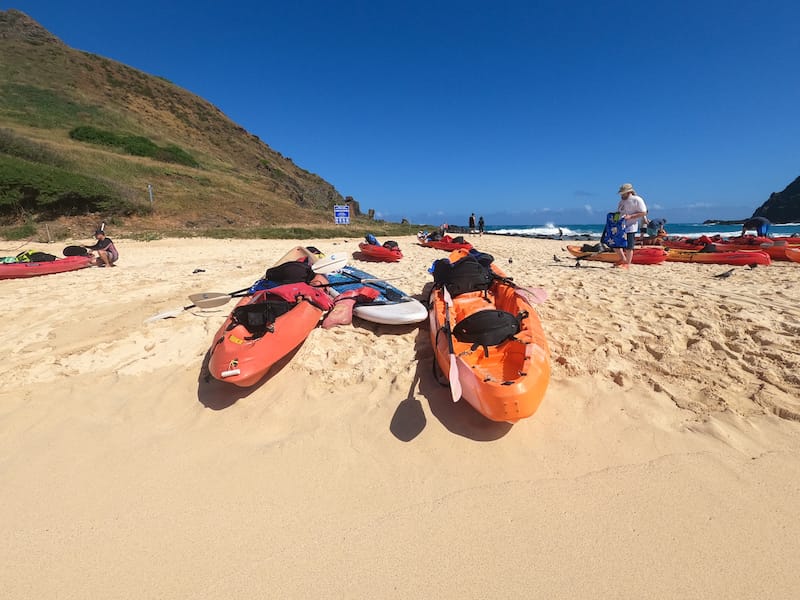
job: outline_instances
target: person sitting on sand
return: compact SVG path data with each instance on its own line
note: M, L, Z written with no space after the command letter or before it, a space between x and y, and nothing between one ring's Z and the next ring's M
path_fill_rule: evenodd
M99 267L115 267L115 262L119 259L119 254L112 240L106 236L103 230L97 229L94 234L97 240L96 244L89 246L84 245L83 247L90 251L96 251L98 255L94 263Z

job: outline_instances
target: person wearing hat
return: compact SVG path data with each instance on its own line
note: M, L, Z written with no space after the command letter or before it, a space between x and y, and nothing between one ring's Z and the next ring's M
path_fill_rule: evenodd
M94 245L88 246L84 245L83 247L90 251L96 251L98 255L95 264L100 267L115 267L114 263L118 260L119 254L112 240L105 236L103 229L97 229L94 234L97 241Z
M613 266L628 268L632 261L636 234L639 228L639 220L646 217L648 211L645 202L641 197L637 195L631 183L625 183L619 188L620 200L618 206L618 211L626 223L627 248L616 248L620 260Z

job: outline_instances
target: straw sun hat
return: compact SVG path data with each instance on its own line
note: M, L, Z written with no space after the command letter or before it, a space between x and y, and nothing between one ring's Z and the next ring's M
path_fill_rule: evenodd
M631 193L635 194L636 193L631 183L623 183L619 189L618 194L622 194Z

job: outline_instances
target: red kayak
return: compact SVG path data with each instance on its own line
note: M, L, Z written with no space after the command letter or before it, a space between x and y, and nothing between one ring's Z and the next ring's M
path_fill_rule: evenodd
M656 246L635 247L633 254L632 263L638 265L654 265L663 263L667 258L667 253L662 247ZM567 250L575 257L581 260L585 260L615 263L619 261L619 255L614 251L593 251L583 250L581 246L571 245L567 245Z
M90 256L71 256L70 257L60 258L51 261L6 263L0 264L0 279L28 278L36 276L60 273L76 270L90 266L93 260Z
M215 379L243 387L252 386L262 379L274 364L300 345L319 322L324 312L332 307L333 301L319 289L299 282L258 291L254 295L243 297L214 336L209 359L209 372Z
M398 262L403 256L399 247L388 247L381 245L370 244L362 241L359 245L359 249L364 258L374 261L391 262Z
M730 238L700 236L695 238L666 239L663 245L668 248L690 250L698 250L710 246L713 251L721 252L738 251L750 251L757 250L768 254L772 260L787 261L786 248L794 247L781 240L776 240L767 237L749 236L741 236Z
M460 249L469 250L474 247L468 242L460 243L449 241L420 241L419 244L424 247L428 247L449 252Z

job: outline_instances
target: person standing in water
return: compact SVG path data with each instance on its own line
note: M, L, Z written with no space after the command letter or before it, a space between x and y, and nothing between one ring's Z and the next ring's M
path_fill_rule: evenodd
M628 268L632 262L633 256L636 233L638 232L639 220L647 215L647 208L643 198L637 195L631 183L625 183L619 188L620 200L617 209L626 226L626 240L627 244L626 248L615 248L620 260L613 266L624 268Z
M482 236L484 232L485 223L484 219L485 218L481 215L478 220L478 230L480 235Z

